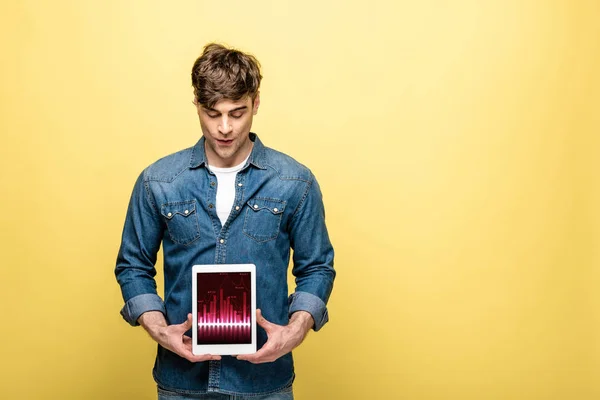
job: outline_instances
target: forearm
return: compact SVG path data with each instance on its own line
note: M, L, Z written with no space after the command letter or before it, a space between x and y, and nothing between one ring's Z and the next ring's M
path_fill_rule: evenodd
M164 338L164 330L167 326L167 323L163 313L159 311L149 311L144 313L138 318L138 322L148 333L156 342L160 343Z
M312 316L309 312L303 311L298 311L293 313L289 321L288 325L292 325L301 328L307 332L311 329L314 324L314 320Z
M305 311L298 311L293 313L289 321L288 325L299 339L301 342L312 328L314 325L314 320L311 314Z

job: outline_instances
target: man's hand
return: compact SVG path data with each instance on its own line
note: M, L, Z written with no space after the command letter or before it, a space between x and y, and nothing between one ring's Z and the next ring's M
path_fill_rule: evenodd
M253 354L241 355L237 356L237 360L245 360L255 364L261 363L272 362L284 355L290 352L300 344L314 324L314 321L310 313L303 311L295 312L287 325L285 326L275 324L268 321L263 317L260 309L257 309L257 322L266 332L268 337L267 341L262 348Z
M202 355L194 355L192 352L192 339L184 334L192 327L192 314L188 314L187 320L181 324L167 325L164 315L160 312L156 311L150 311L141 315L138 321L146 330L154 340L164 348L167 349L192 362L199 362L211 360L220 360L221 356L208 354Z

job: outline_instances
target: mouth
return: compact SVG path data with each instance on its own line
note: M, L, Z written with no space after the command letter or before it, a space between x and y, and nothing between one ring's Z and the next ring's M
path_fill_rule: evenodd
M223 146L228 146L232 144L233 142L233 140L232 139L224 140L215 139L216 143Z

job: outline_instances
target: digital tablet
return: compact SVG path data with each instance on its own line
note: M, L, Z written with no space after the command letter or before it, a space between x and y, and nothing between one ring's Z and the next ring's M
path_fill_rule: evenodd
M216 264L214 265L194 265L192 269L192 312L193 316L192 337L193 354L234 355L256 353L256 268L254 264Z

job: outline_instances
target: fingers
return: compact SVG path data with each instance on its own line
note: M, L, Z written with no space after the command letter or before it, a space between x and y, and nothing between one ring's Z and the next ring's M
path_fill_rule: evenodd
M275 326L276 325L266 320L262 314L261 310L257 308L256 312L258 325L262 327L267 333L268 334L272 331Z
M194 362L201 362L215 360L221 360L221 356L217 355L206 354L202 355L194 355L190 353L187 357L183 357L185 358L189 361Z
M236 358L239 360L244 360L255 364L273 362L286 353L285 351L279 351L276 346L268 342L264 346L255 353L251 354L238 355Z
M191 329L192 325L192 314L190 313L188 313L186 321L179 325L181 330L184 332L185 332L190 329Z
M170 342L172 351L191 362L200 362L212 360L220 360L222 356L209 354L197 355L193 354L192 349L192 339L184 334L187 331L192 327L193 323L192 318L192 314L188 313L186 321L180 324L171 326L176 328L176 335Z
M178 354L189 361L194 362L199 362L213 360L220 360L222 356L218 355L207 354L197 355L193 354L192 349L192 341L190 337L183 335L183 341L181 345L177 350L177 354Z
M268 336L267 341L256 353L250 354L239 355L235 358L239 360L244 360L255 364L275 361L279 357L284 354L278 350L281 346L277 345L280 341L280 330L284 327L270 322L264 318L260 309L256 310L257 321L258 325L264 329Z
M273 355L271 350L267 346L263 346L263 347L255 353L251 354L238 355L236 358L239 360L244 360L256 364L275 361L273 360L277 359Z

